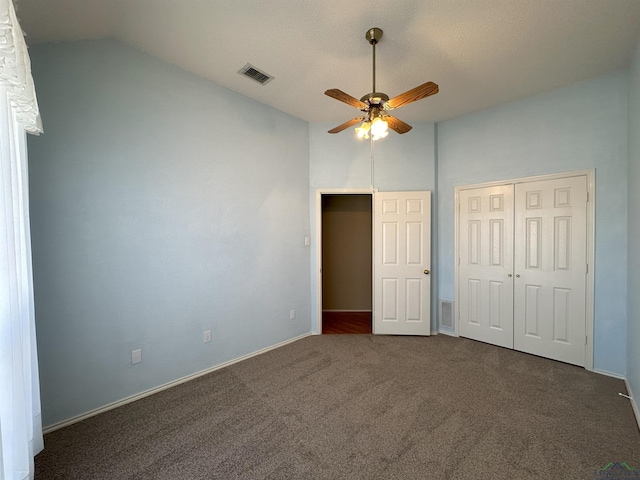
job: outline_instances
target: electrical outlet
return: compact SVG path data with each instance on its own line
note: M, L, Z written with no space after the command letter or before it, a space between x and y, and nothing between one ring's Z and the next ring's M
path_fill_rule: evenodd
M304 244L305 246L309 246L310 244L310 235L309 237L308 235L304 237Z
M141 349L136 349L138 350L133 350L131 353L131 360L132 364L136 364L141 363Z
M211 330L206 330L203 335L204 343L208 343L212 341L212 335Z
M292 320L296 318L296 311L295 309L291 309L290 312L290 320Z

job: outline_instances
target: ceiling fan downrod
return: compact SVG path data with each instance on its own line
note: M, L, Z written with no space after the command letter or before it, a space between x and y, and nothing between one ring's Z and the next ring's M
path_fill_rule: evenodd
M372 92L376 92L376 45L380 40L384 32L379 28L375 27L367 30L365 37L370 44L372 45L373 49L373 76L372 74L373 82L373 87Z

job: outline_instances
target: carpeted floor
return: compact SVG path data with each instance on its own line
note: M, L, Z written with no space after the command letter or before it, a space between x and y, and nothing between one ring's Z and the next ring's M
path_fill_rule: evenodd
M329 335L309 337L47 435L43 452L36 457L36 479L330 479L594 479L594 471L618 460L640 469L640 435L629 400L617 394L625 391L623 382L573 366L464 339L441 335L427 338L360 335Z

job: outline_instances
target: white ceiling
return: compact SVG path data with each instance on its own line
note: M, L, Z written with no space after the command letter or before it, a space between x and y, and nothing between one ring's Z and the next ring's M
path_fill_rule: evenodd
M16 0L18 13L29 44L47 42L110 37L304 120L341 123L358 113L355 109L323 95L328 88L338 88L358 98L371 91L371 47L363 36L369 27L378 26L385 33L377 49L377 89L393 97L429 80L440 85L440 93L394 112L402 121L442 121L627 67L640 34L640 0L233 0ZM236 73L247 62L274 76L275 80L263 86Z

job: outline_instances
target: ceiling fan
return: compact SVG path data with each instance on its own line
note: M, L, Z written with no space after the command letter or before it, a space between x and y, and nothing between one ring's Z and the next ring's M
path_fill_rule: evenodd
M372 92L365 95L360 100L338 89L332 89L325 91L326 95L361 110L364 114L348 121L328 131L328 133L338 133L358 123L363 122L361 126L355 129L359 138L369 138L369 132L374 140L385 137L388 133L388 127L402 135L411 130L411 126L386 112L400 107L434 94L438 93L438 85L432 82L425 83L391 99L386 94L376 91L376 77L375 48L384 32L379 28L370 28L364 36L373 48L373 87Z

